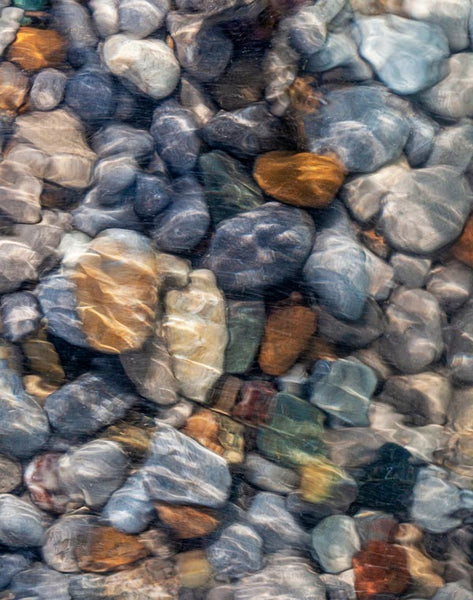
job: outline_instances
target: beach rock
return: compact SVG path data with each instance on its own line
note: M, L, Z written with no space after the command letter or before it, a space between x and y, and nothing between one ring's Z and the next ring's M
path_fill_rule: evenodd
M437 592L433 597L433 600L473 600L473 592L462 585L460 583L454 582L452 583L448 583L439 590Z
M314 555L326 573L339 573L352 567L352 561L354 556L360 549L360 541L356 529L354 520L347 516L343 515L335 515L326 518L319 522L312 532L312 543Z
M7 587L14 575L25 570L30 566L31 562L29 559L22 554L18 553L8 553L0 554L0 589L3 589Z
M9 587L9 591L14 594L14 598L34 598L38 600L46 600L49 598L54 598L58 600L70 600L70 596L68 590L69 581L67 575L59 573L40 564L40 562L14 576Z
M36 297L32 294L28 292L18 292L16 293L3 295L0 302L0 314L3 332L3 334L10 342L17 342L35 331L39 326L41 315Z
M90 14L86 7L75 0L59 0L54 5L52 13L55 25L60 33L68 40L68 58L75 68L82 66L90 56L90 51L96 48L98 41L93 25Z
M247 525L235 524L223 530L218 540L211 545L207 550L208 560L215 571L217 579L238 579L247 573L260 570L263 564L262 559L262 541L260 537L253 528Z
M40 511L31 504L11 494L0 494L0 540L2 544L16 548L40 546L43 544L45 531L44 521L44 517Z
M244 466L244 471L246 479L255 486L266 491L273 492L277 494L286 494L295 490L298 486L300 477L294 471L267 460L255 452L251 452L246 455Z
M140 163L149 161L153 154L154 148L154 141L151 135L145 130L136 128L120 122L116 122L105 126L95 133L91 141L91 145L94 151L100 158L104 158L119 155L125 155L133 158Z
M115 108L115 90L112 78L107 72L94 66L86 66L74 73L67 81L64 98L65 102L81 119L87 123L100 123L110 118Z
M29 86L29 81L27 76L14 64L3 60L0 66L0 108L13 114L24 104ZM0 25L2 22L3 16L6 10L11 10L15 11L17 9L6 9L2 11L0 18ZM0 48L1 46L1 36L0 38Z
M349 506L356 498L358 488L354 479L348 475L346 471L338 467L330 461L322 457L320 458L314 458L300 469L301 480L298 494L302 502L316 504L325 505L339 510Z
M134 210L134 206L127 194L115 204L110 206L105 206L100 203L99 196L93 188L85 197L84 201L75 209L72 212L72 223L74 228L94 238L100 233L108 229L131 230L142 231L143 227L143 222Z
M473 122L469 119L462 119L458 124L441 129L434 138L431 152L425 166L446 165L453 167L462 173L468 170L473 157Z
M181 78L179 99L182 106L191 110L199 127L203 126L217 111L217 110L209 95L199 82L185 73Z
M3 214L10 218L13 222L24 223L38 223L41 219L41 214L40 197L42 189L42 182L30 172L28 168L10 160L5 160L0 163L0 208Z
M368 600L378 594L400 594L406 590L410 582L406 552L401 546L380 541L371 541L367 547L354 556L355 586L360 600Z
M225 371L229 373L243 373L247 371L251 365L254 359L263 337L265 313L264 303L259 300L226 300L227 316L228 342L225 351Z
M19 463L3 455L0 455L0 493L8 493L18 487L22 480L22 469Z
M179 65L171 49L163 41L156 39L148 39L144 40L136 39L123 34L117 34L108 38L103 47L103 55L106 66L114 75L121 77L135 86L144 94L156 100L163 98L171 94L178 83L180 70Z
M432 261L428 258L425 259L397 252L396 252L391 255L389 263L393 269L395 278L400 284L410 288L421 288L424 286L425 280L431 266Z
M129 477L122 487L121 487L113 493L103 510L104 515L111 525L118 529L127 533L134 534L142 531L146 528L153 518L155 514L153 502L149 497L147 490L145 488L145 479L143 471L138 471Z
M275 202L270 202L259 208L222 221L218 225L207 254L204 258L203 265L213 271L216 275L219 286L227 293L235 293L242 294L262 291L266 287L279 285L297 274L309 254L312 245L314 233L312 220L305 212L284 206Z
M170 4L169 0L141 0L138 4L132 0L120 0L118 8L119 22L119 29L134 37L139 38L146 38L163 24L166 15L170 8Z
M119 16L118 14L119 0L90 0L89 5L96 30L102 38L106 38L119 32Z
M436 297L439 303L440 307L449 313L453 312L462 306L466 301L470 295L473 288L473 271L459 262L452 260L442 265L438 265L431 270L427 278L426 287L427 291Z
M196 508L189 506L168 505L161 503L155 503L155 508L161 522L172 530L174 536L178 539L191 539L205 536L213 532L219 526L219 521L215 512L209 509Z

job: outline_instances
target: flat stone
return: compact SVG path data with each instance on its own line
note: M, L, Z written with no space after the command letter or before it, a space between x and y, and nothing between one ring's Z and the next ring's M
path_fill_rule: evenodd
M244 473L247 480L255 486L266 491L273 492L280 494L286 494L295 490L298 486L300 478L293 470L281 466L276 463L267 460L255 452L249 452L246 456L244 466Z
M28 558L19 553L5 553L0 555L0 589L3 589L7 587L14 575L25 570L30 566L31 562Z
M69 600L70 596L68 590L69 580L67 575L55 571L46 567L40 563L36 563L32 567L25 570L14 576L10 584L9 591L14 594L14 598L27 598L32 596L41 600L45 600L53 597L57 600Z
M144 473L139 471L127 478L123 486L113 493L103 510L104 515L111 525L124 532L133 534L138 533L144 530L152 520L155 514L153 503L149 496L145 487Z
M470 301L455 313L445 331L447 350L447 362L452 374L455 379L469 383L473 382L473 378L471 369L473 361L473 343L471 337L472 333L471 324L471 318L473 307Z
M325 572L332 573L339 573L352 567L352 561L354 556L360 549L360 541L356 529L354 520L347 516L343 515L336 515L325 518L317 524L312 533L312 542L313 550L317 559Z
M391 255L390 264L393 269L396 280L401 284L409 288L421 288L424 286L425 280L431 266L432 262L430 258L421 258L398 252L396 252Z
M216 572L217 579L232 579L239 578L248 573L260 570L263 564L262 559L262 541L260 537L253 528L246 525L235 524L224 529L218 540L211 545L207 550L207 555L210 563Z
M40 197L42 189L42 182L29 171L29 169L15 162L4 160L0 165L0 208L2 213L15 222L22 223L38 223L41 219L41 212Z

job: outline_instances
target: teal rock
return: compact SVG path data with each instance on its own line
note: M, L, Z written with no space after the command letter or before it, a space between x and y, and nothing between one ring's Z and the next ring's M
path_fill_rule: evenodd
M237 579L250 572L258 571L262 568L263 562L262 550L263 544L262 540L253 528L247 525L235 524L226 528L222 533L219 539L210 546L207 550L207 556L210 563L216 573L216 578L221 580L232 579Z
M449 55L448 41L442 30L438 26L418 21L414 21L389 14L359 19L356 23L355 33L360 39L359 52L370 63L380 80L393 91L399 94L414 94L434 85L447 74L447 59Z
M314 529L312 533L312 544L314 553L314 557L318 560L323 570L329 573L339 573L351 568L353 557L361 548L360 541L356 528L355 521L350 517L343 515L333 515L322 520Z
M369 426L368 411L371 398L377 383L377 379L373 371L369 367L354 359L341 359L335 361L321 360L316 363L311 379L312 383L311 402L323 410L336 417L346 424L356 426Z
M40 11L44 10L47 4L47 0L13 0L12 4L16 7L28 11Z
M262 338L264 330L265 318L265 309L263 301L253 300L245 301L227 300L227 324L229 339L225 353L225 371L233 374L245 373L251 365L254 359Z
M240 162L222 151L216 150L200 156L199 163L200 171L204 186L205 194L212 220L215 224L225 219L246 211L258 208L264 201L262 193L259 187Z
M265 427L260 429L257 435L257 446L264 455L284 466L291 466L305 464L315 455L320 453L323 449L321 438L323 431L323 413L306 401L286 393L278 393L274 399L266 417Z

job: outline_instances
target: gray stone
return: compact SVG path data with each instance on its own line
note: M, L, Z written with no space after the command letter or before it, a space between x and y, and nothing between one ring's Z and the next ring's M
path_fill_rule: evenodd
M455 260L450 260L444 264L434 267L428 275L426 285L426 290L436 297L442 309L449 313L457 310L467 301L473 290L473 270L459 262Z
M40 197L42 190L42 183L38 178L34 176L26 165L23 166L16 162L9 160L3 160L0 164L0 209L2 213L14 222L21 223L38 223L41 219L41 212Z
M208 547L207 552L207 556L210 563L216 573L216 578L221 580L232 579L238 579L250 572L259 571L263 565L262 558L262 549L263 543L259 535L249 525L235 524L223 530L218 540Z
M244 470L245 478L252 484L258 488L279 494L286 494L292 492L299 486L300 478L294 470L281 466L266 459L254 452L250 452L245 456Z
M473 592L457 582L448 583L438 590L434 596L433 596L432 600L473 600Z
M409 288L419 288L423 287L427 275L431 266L431 258L421 258L405 254L398 252L396 252L391 255L389 263L393 269L396 281Z
M102 38L106 38L119 32L119 16L118 14L119 0L90 0L88 5L91 11L96 30Z
M30 568L15 575L12 580L9 587L9 591L13 594L15 599L51 600L70 600L69 589L69 579L67 575L61 573L37 563Z
M456 169L461 173L468 171L473 157L473 122L469 119L462 119L458 124L450 127L446 127L439 132L434 139L432 151L426 163L426 166L442 165L448 165Z
M470 301L457 311L451 319L450 323L445 329L445 336L447 348L447 364L451 370L452 375L459 381L473 383L473 323L472 319L473 311L473 303Z
M14 575L28 568L31 563L31 560L21 554L12 553L4 554L0 554L0 591L7 587Z
M370 281L368 290L370 297L379 302L386 300L389 296L395 285L394 280L394 271L391 265L388 264L371 251L365 248L366 266L367 273ZM430 261L428 261L428 265L430 268Z
M314 529L312 533L312 543L314 555L325 572L332 573L339 573L351 568L353 557L360 549L360 542L354 519L344 515L335 515L323 519Z
M49 68L39 72L34 79L30 94L30 98L34 108L43 111L48 111L57 107L63 99L67 78L65 74L55 69Z
M0 301L0 312L3 334L10 342L18 342L26 336L32 333L39 327L41 316L37 299L34 295L28 292L18 292L16 293L3 295Z
M170 8L170 4L169 0L120 0L118 9L119 13L119 29L137 38L146 38L163 24L166 15Z
M138 471L127 479L123 486L113 493L103 510L103 515L113 527L130 534L135 534L144 530L155 516L155 511L153 502L150 498L145 488L144 474L142 471Z
M19 463L5 456L0 454L0 493L7 493L12 491L20 485L22 481L22 469Z
M2 7L0 15L0 55L2 55L7 47L15 40L18 29L19 29L21 20L23 19L24 11L19 8L6 6L8 7Z
M44 540L45 530L43 514L33 505L11 494L0 494L0 542L5 545L13 547L30 547L41 546Z

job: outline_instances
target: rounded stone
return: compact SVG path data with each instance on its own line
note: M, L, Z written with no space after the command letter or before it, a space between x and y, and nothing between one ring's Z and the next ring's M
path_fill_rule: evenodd
M329 573L339 573L351 568L354 555L360 550L360 542L354 519L344 515L335 515L326 518L319 522L312 532L312 544L315 555L324 570Z

